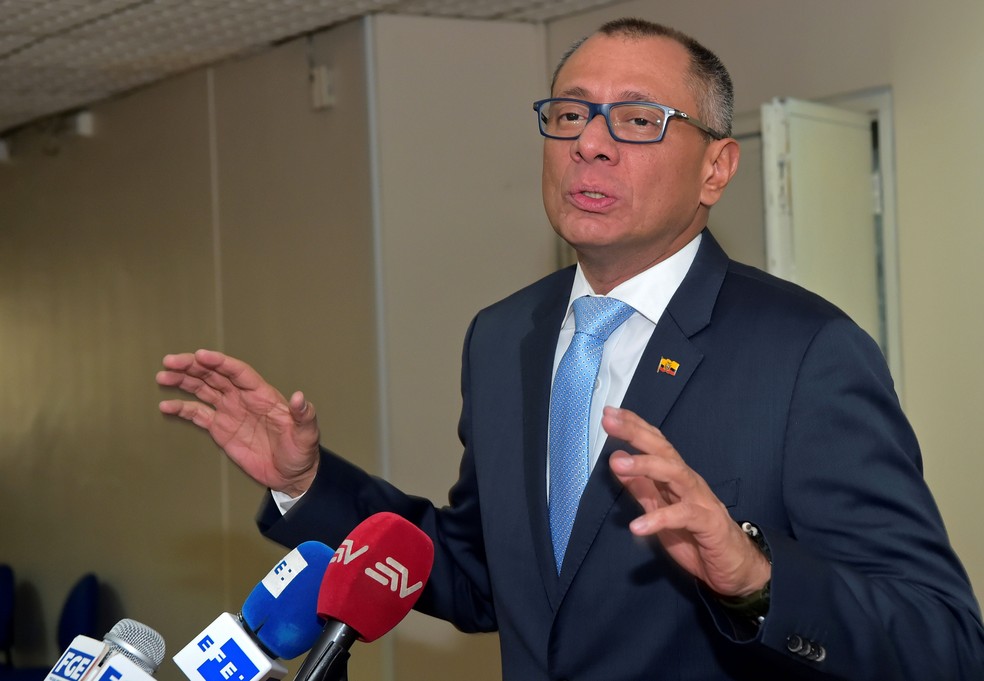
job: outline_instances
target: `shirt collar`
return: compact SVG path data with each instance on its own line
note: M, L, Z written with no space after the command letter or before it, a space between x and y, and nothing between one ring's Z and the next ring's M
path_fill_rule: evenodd
M700 233L693 240L671 256L617 286L607 295L625 302L655 325L688 272L695 258L701 239ZM574 325L572 302L581 296L597 296L587 281L579 263L576 270L572 289L562 327Z

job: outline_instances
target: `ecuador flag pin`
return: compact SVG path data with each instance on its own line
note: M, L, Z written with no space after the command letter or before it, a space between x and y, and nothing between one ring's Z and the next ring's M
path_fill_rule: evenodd
M665 373L671 376L675 376L680 365L679 362L663 357L662 357L659 364L658 373Z

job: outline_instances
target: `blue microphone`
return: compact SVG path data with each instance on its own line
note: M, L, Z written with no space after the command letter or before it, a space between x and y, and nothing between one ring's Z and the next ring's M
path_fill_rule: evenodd
M315 541L309 541L300 545L272 569L270 573L255 587L244 602L241 612L241 617L245 625L266 649L280 659L292 659L308 651L323 630L324 622L317 614L317 601L324 574L335 550ZM299 567L290 558L299 552L307 566Z
M335 551L320 543L312 541L302 544L285 556L249 594L239 614L223 613L172 658L189 681L263 681L283 678L288 671L277 659L291 659L310 649L324 628L324 623L317 614L317 601L324 573Z

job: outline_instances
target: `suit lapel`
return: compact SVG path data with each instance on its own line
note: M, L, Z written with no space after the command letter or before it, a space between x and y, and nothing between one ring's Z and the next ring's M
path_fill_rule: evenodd
M547 295L533 313L531 330L522 340L520 349L523 410L525 491L538 566L547 596L554 610L558 603L556 586L557 582L547 510L546 481L547 459L547 440L552 369L558 336L570 294L573 272L571 267L570 276L561 278L561 284Z
M659 427L702 360L703 355L673 321L665 316L655 329L637 368L621 406L636 413L650 424ZM613 450L627 446L619 440Z

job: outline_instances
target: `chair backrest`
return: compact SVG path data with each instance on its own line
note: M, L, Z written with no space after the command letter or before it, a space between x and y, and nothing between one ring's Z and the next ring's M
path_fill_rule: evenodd
M66 650L76 636L83 635L98 639L100 635L96 630L98 625L99 593L99 583L95 573L87 573L80 578L71 589L63 606L59 620L57 634L58 645L60 650Z
M11 649L13 645L14 597L15 589L13 569L8 564L0 564L0 649L5 655L7 665L11 664Z

